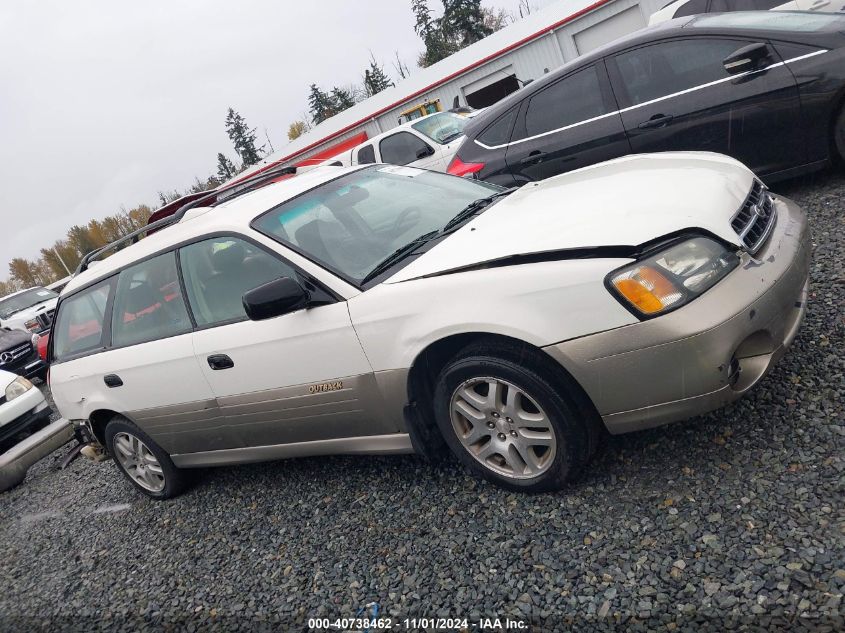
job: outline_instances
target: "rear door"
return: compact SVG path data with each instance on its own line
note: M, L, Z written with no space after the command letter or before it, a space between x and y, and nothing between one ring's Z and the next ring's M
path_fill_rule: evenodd
M506 153L506 162L517 184L543 179L568 171L627 154L630 149L616 104L609 86L604 66L601 62L580 69L539 90L523 101Z
M124 270L115 278L63 300L55 330L54 353L60 361L51 369L53 380L61 391L61 397L79 405L78 410L91 411L102 408L125 414L170 453L233 447L233 439L223 433L217 423L217 409L209 384L203 375L194 353L191 336L192 327L176 273L175 253L171 252L148 259Z
M763 70L733 76L726 71L722 62L729 55L757 41L748 39L703 36L662 41L622 52L607 58L607 65L614 91L622 107L622 118L633 152L652 152L678 150L697 150L724 153L741 161L761 175L773 173L804 163L804 151L801 136L799 95L793 76L770 44L770 64Z
M244 292L284 276L295 278L307 286L310 282L279 255L239 236L221 236L206 239L180 249L180 266L197 328L193 336L195 353L220 407L227 429L246 446L264 446L397 432L397 427L384 422L380 397L373 372L353 329L346 304L311 284L312 296L325 298L324 304L263 321L248 321L242 302Z

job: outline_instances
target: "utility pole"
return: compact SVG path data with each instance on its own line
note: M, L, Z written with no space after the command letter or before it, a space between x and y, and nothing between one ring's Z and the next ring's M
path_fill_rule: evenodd
M67 265L60 255L58 250L54 246L53 250L59 260L65 269L69 276L72 274Z

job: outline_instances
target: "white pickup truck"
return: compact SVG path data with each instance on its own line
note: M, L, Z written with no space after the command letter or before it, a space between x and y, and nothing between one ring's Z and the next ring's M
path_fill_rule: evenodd
M0 298L0 327L20 330L34 334L42 334L50 330L57 303L58 294L43 287L34 287L13 293L4 297Z

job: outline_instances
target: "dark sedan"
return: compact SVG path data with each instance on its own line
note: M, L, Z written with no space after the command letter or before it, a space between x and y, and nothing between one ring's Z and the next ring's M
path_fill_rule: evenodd
M34 343L32 334L17 330L0 327L0 370L10 372L28 378L36 377L46 379L47 366L40 356Z
M699 150L723 153L742 161L768 182L802 174L845 159L845 15L792 12L743 12L705 15L679 19L640 31L580 58L500 101L470 122L465 131L467 137L449 167L449 172L512 187L627 154L673 150Z

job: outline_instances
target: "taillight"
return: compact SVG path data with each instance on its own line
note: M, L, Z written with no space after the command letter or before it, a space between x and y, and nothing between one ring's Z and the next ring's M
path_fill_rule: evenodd
M462 177L472 176L483 169L485 165L484 163L465 163L456 155L452 160L448 167L447 172L450 174Z

